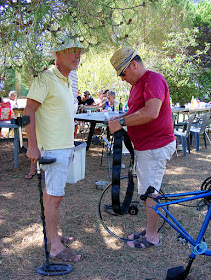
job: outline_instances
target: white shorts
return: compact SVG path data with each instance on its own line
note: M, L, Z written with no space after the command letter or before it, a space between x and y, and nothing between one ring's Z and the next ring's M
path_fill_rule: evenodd
M44 158L56 158L56 162L49 164L42 165L42 168L45 172L45 181L47 194L54 196L64 196L67 177L70 164L73 160L73 156L74 148L69 149L46 150L42 149L41 152L41 156Z
M176 140L163 147L153 150L139 151L135 150L135 156L136 172L138 180L138 193L141 195L145 194L149 186L151 186L155 188L156 189L155 194L157 194L161 187L162 180L165 172L167 160L170 160L176 149Z

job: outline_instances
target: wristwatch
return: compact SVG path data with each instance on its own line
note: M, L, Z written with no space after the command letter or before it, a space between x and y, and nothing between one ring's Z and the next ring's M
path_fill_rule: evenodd
M119 122L121 126L124 126L125 124L125 120L123 116L122 118L120 118Z

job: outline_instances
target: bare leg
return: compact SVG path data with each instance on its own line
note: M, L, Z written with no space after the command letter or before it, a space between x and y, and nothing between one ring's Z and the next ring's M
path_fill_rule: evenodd
M156 205L156 203L152 198L148 197L145 203L145 208L147 219L146 233L144 237L146 240L153 244L158 244L159 242L159 235L157 231L158 227L158 223L159 217L157 213L151 207ZM135 239L137 240L127 242L127 244L131 247L135 247L135 243L133 242L139 242L140 247L145 247L145 245L140 241L143 241L143 236L140 236L140 239Z
M152 208L152 206L154 206L157 204L152 198L148 197L145 203L145 207L147 219L146 235L145 236L149 242L156 244L159 243L159 235L157 231L158 227L158 224L159 216Z
M54 196L48 195L45 187L44 191L43 196L44 209L46 225L46 229L49 241L51 244L51 249L50 253L54 256L58 254L60 251L64 250L64 246L62 244L58 235L58 209L59 205L62 200L62 196L56 197L58 196Z
M56 196L48 195L45 187L43 194L43 198L44 210L46 225L47 238L48 238L51 245L50 256L55 256L60 253L60 252L65 250L65 247L61 244L61 239L58 234L58 208L62 200L63 196ZM82 255L74 255L74 261L80 260L81 256ZM72 255L70 259L73 259Z

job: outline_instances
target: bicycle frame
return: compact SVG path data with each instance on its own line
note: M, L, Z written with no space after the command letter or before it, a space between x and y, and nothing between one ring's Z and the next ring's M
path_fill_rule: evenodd
M208 210L201 228L198 235L197 239L195 241L193 238L184 228L177 220L165 207L165 206L193 200L200 199L208 197L211 197L211 190L206 191L208 190L203 191L204 190L200 191L190 192L174 194L169 194L165 195L165 198L175 198L179 197L179 198L172 201L161 203L160 200L164 197L161 195L157 195L159 196L152 198L157 202L157 206L152 207L160 217L161 217L173 228L187 241L193 246L192 252L190 256L190 258L194 259L196 255L204 255L211 256L211 250L207 250L207 244L203 241L203 237L205 233L208 226L209 222L211 219L211 207L210 203L208 206ZM167 217L166 217L161 213L159 212L159 208L160 208L167 213Z

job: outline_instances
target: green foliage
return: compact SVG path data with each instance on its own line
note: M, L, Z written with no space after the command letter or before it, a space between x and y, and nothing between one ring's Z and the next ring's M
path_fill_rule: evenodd
M71 38L78 38L85 46L89 46L90 52L84 56L82 67L78 70L79 76L79 83L81 90L88 90L95 96L98 89L113 89L122 98L123 104L127 100L130 88L128 84L117 78L114 70L110 64L110 58L116 49L126 44L137 48L147 68L163 73L167 80L174 102L187 103L192 95L201 99L210 97L210 58L211 26L210 22L211 8L211 1L200 1L196 6L191 0L148 0L144 1L136 0L70 0L47 0L17 1L9 0L0 2L0 73L4 78L9 67L21 73L21 82L27 89L30 85L32 78L48 67L49 61L47 52L51 46L55 44L58 33L66 34ZM11 84L13 79L7 76L7 84Z
M89 90L92 96L97 97L97 91L101 89L107 89L115 91L117 98L122 98L122 103L125 104L128 99L131 86L127 82L122 82L121 78L117 76L116 72L110 62L111 57L115 51L115 48L112 48L109 52L105 52L101 51L97 52L92 50L84 55L82 57L82 61L81 65L77 71L79 79L79 88L82 92L86 90ZM143 45L138 48L138 52L143 59L145 66L153 66L154 58L156 54L148 49Z
M79 38L82 43L91 48L95 47L108 50L108 46L119 45L127 41L132 30L138 29L138 22L132 21L131 17L138 16L145 6L152 5L154 0L139 1L117 0L113 1L109 0L80 0L82 1L74 0L59 0L55 1L49 0L16 1L8 0L10 1L0 2L0 34L0 57L3 59L0 61L1 73L4 73L5 66L13 67L22 74L23 80L25 87L29 84L32 77L38 75L42 70L46 68L46 53L50 47L55 43L58 32L68 35L71 38Z
M200 1L197 6L193 6L193 12L192 10L193 16L193 24L198 27L200 32L204 32L203 31L204 26L211 28L211 2L210 0L208 1Z
M0 96L5 96L7 97L10 90L15 90L15 84L16 80L15 73L14 69L10 68L7 68L7 69L4 81L4 91L1 92Z
M198 30L196 28L192 30L185 29L181 32L177 33L173 32L169 34L169 40L164 42L163 52L161 58L157 63L156 67L163 73L167 81L172 99L174 103L178 102L182 105L190 101L193 95L197 98L204 99L211 87L211 83L207 79L207 84L204 83L204 72L200 64L201 61L200 56L208 51L209 46L202 51L196 49L196 51L190 54L189 50L193 47L196 48L198 45L196 41Z
M79 68L77 72L78 72L79 82L79 87L82 92L86 90L90 91L91 95L97 98L97 91L101 89L106 90L104 89L114 90L118 98L122 97L123 104L127 102L129 91L130 86L127 84L122 82L120 78L116 76L116 72L110 63L110 59L114 51L106 52L101 52L103 51L97 53L93 51L91 51L82 57L82 64Z

